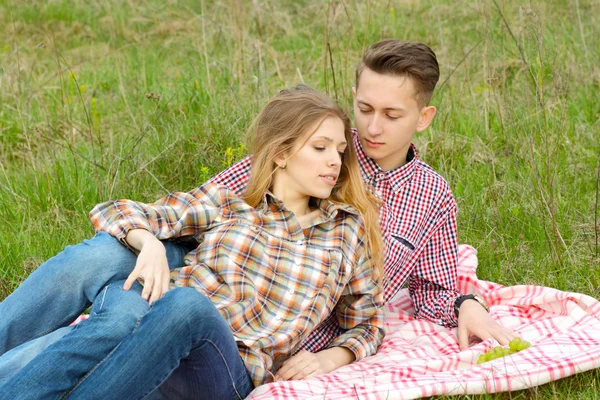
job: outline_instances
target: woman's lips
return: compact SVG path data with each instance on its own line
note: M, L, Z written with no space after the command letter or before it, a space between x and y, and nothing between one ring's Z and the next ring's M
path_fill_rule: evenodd
M337 181L337 177L332 175L321 175L320 178L327 184L334 187Z

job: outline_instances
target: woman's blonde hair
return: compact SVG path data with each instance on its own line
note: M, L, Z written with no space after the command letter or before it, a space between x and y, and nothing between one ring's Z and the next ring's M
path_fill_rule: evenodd
M301 140L307 141L312 133L309 131L328 117L337 117L343 122L345 138L348 144L344 154L339 177L329 199L333 202L350 205L360 212L365 228L366 243L371 257L375 263L377 280L383 279L383 242L378 221L378 200L364 187L353 142L349 118L333 100L306 85L299 85L294 87L280 91L278 95L269 101L253 122L248 132L248 148L252 155L252 167L250 179L243 195L244 200L252 207L257 207L262 201L267 190L272 187L274 173L278 167L275 160L281 160L290 156L295 145Z

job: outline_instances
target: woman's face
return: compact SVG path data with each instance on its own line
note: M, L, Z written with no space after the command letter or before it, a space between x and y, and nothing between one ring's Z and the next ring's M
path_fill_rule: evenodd
M329 116L318 123L306 133L311 135L306 141L302 137L292 150L291 155L285 161L285 170L279 170L275 178L279 187L284 187L287 196L300 197L328 198L339 177L342 163L342 157L348 144L345 137L343 122L337 117Z

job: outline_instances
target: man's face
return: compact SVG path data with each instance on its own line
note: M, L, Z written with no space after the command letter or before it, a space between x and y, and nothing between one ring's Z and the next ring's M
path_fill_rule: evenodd
M384 170L390 170L406 164L406 157L414 134L423 130L428 126L435 113L435 108L431 107L420 108L417 102L413 80L403 76L395 76L379 74L365 67L360 77L358 88L353 89L354 99L354 114L356 126L362 147L366 155L372 159ZM433 109L433 115L427 115L431 109Z

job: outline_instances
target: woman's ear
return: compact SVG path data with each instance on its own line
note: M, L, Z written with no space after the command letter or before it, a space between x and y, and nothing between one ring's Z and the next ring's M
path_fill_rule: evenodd
M286 154L281 154L283 155L279 155L274 158L274 161L278 168L285 169L287 162L288 155Z

